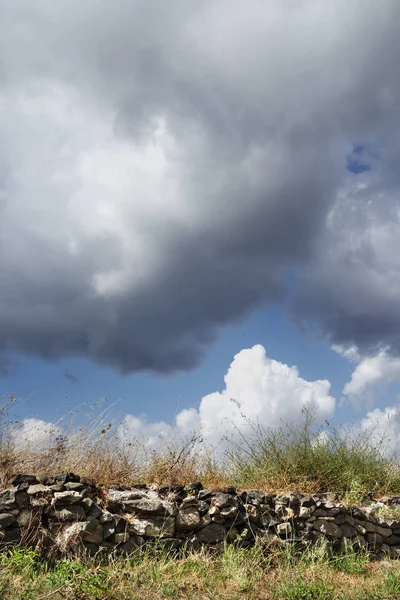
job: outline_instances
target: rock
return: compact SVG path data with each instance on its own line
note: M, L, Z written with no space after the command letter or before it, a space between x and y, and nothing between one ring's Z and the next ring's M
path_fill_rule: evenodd
M195 483L190 483L190 484L186 486L186 491L190 493L197 493L203 490L203 484L202 486L201 482L193 482Z
M15 490L8 489L1 493L0 494L0 512L7 512L13 509L17 508L16 494Z
M40 521L40 512L36 511L32 511L31 509L22 509L16 519L21 528L27 528L34 527L38 525Z
M371 546L374 547L381 546L383 542L383 539L381 535L376 533L367 533L366 538L367 543Z
M4 529L16 523L16 519L15 516L9 513L4 513L0 514L0 528Z
M197 537L200 542L204 544L216 544L221 542L225 539L226 533L226 529L221 525L216 523L212 523L196 532Z
M78 505L71 505L66 507L61 507L54 510L54 515L57 520L61 522L84 521L86 514L82 506Z
M220 509L222 509L234 506L237 507L236 501L232 497L231 495L221 492L217 492L219 493L216 493L212 500L212 505Z
M207 489L202 489L198 494L198 499L204 501L208 499L211 499L214 494L215 493L211 490Z
M83 530L81 536L83 541L95 544L100 544L103 540L103 528L100 524L96 524L95 527L91 528L91 530ZM122 535L120 534L115 534L118 535Z
M310 507L315 505L316 503L313 497L309 496L304 496L300 501L300 505L306 507Z
M85 489L83 484L79 482L77 482L67 481L64 486L66 490L75 491L81 491L84 489Z
M129 539L124 543L120 545L117 549L119 554L124 554L129 555L133 553L136 550L137 546L133 540Z
M107 539L114 535L116 532L115 522L108 522L103 525L103 531L104 539Z
M246 504L244 507L245 511L251 522L256 523L259 519L261 515L260 509L259 505Z
M112 523L113 521L113 515L109 512L107 511L103 511L105 512L101 512L101 514L99 517L100 524L101 523L103 524L108 523Z
M266 496L263 492L255 490L244 491L240 496L240 498L244 504L247 504L258 505L266 503Z
M61 492L54 492L54 496L53 498L52 505L56 506L63 505L70 505L75 504L84 499L81 493L76 491L67 491Z
M390 528L386 528L375 525L375 532L385 538L390 536L392 535L392 531Z
M340 528L344 537L347 538L352 538L356 536L357 534L355 528L350 525L346 523L345 523L341 525L340 524Z
M342 538L342 531L340 527L334 523L329 521L318 519L313 524L315 530L335 538Z
M296 514L294 510L288 506L280 505L276 505L275 510L277 517L281 519L282 520L293 520L296 516Z
M178 510L176 521L176 528L177 532L193 531L201 526L202 522L201 517L195 506L182 509Z
M127 542L130 538L130 537L129 533L125 532L127 533L116 533L114 537L114 540L116 544L119 544Z
M400 537L396 535L391 535L393 536L390 536L385 539L385 543L389 545L390 546L399 545L400 547ZM1 525L1 521L0 523Z
M59 473L53 476L45 478L41 481L46 485L60 485L60 484L64 485L70 482L75 482L80 483L80 477L70 472L62 472L64 473Z
M5 530L4 535L1 539L1 543L4 544L8 544L17 543L20 541L21 537L20 528L16 529L12 528L13 529Z
M292 535L292 527L291 523L287 522L285 523L281 523L277 525L276 530L278 535L288 537Z
M52 490L47 486L43 486L45 485L39 483L31 485L30 485L27 490L28 495L30 496L39 497L48 496L52 494Z
M299 512L299 517L302 518L307 519L311 517L312 513L312 507L301 506Z
M29 484L29 485L38 483L36 476L32 475L17 474L13 479L12 482L12 486L17 487L22 484Z
M144 518L137 518L130 521L129 527L135 534L146 537L173 537L175 533L175 520L173 517L151 516Z

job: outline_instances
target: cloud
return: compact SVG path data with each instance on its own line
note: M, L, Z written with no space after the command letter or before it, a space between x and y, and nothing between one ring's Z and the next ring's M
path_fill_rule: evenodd
M127 438L139 436L152 447L162 438L179 439L196 432L203 440L207 446L220 447L225 436L231 441L251 433L253 427L259 424L266 428L276 428L287 422L298 423L304 419L303 409L307 408L315 412L316 424L321 424L333 415L335 410L335 400L329 393L331 384L325 380L307 381L301 378L296 367L287 365L267 357L265 349L261 344L248 349L244 349L235 356L224 378L226 388L221 392L214 392L202 398L198 410L193 408L181 411L177 416L174 427L161 423L148 424L145 420L128 415L120 432Z
M390 344L394 353L400 351L399 252L398 108L400 97L400 75L396 61L400 48L397 26L400 4L395 0L379 3L338 0L333 3L269 1L267 12L261 0L204 2L147 0L133 2L96 0L38 2L5 0L0 6L0 199L0 331L1 359L21 353L53 360L71 355L87 357L125 372L144 370L167 372L195 367L221 328L253 308L273 302L288 302L294 316L305 330L314 322L333 344L355 343L364 353L382 343ZM355 175L346 170L355 143L358 161L371 169Z
M362 419L360 429L365 432L371 435L371 442L381 447L383 452L389 456L398 455L400 448L400 404L382 409L376 409L367 413L366 417Z
M400 358L390 354L390 348L383 348L376 354L372 356L361 356L358 349L353 346L346 348L339 346L333 346L333 349L353 362L357 363L351 377L350 381L346 383L343 389L343 394L358 408L364 404L371 406L374 402L376 390L388 387L392 383L400 380Z
M12 430L12 437L15 443L19 446L26 446L38 448L47 446L48 444L58 436L63 434L62 428L52 423L36 418L25 418L18 427Z

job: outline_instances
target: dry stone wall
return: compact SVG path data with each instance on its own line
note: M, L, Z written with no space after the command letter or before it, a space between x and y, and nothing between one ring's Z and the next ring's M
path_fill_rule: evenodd
M253 489L239 494L235 489L207 490L199 482L185 486L159 487L138 485L131 489L99 489L71 473L62 473L39 481L33 475L16 475L10 488L0 493L0 549L17 543L37 547L44 551L61 554L74 554L84 551L92 555L115 552L129 554L145 544L161 544L170 549L187 548L194 551L202 548L219 549L226 543L234 543L250 548L258 537L267 544L297 544L299 548L314 544L323 537L338 551L348 545L358 549L365 547L377 554L385 554L395 558L400 557L400 520L379 517L379 509L387 505L400 507L400 497L388 497L363 507L347 507L340 503L335 495L305 496L295 492L285 495L268 494Z

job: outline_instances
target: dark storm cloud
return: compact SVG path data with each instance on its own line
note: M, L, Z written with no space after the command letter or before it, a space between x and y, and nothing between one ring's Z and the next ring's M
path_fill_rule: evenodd
M395 301L400 287L399 227L397 166L400 75L396 65L400 44L396 28L400 12L398 0L328 3L250 0L206 2L116 1L5 2L0 6L0 90L0 352L56 358L73 354L114 366L122 371L147 370L166 372L195 366L220 326L233 321L250 309L271 301L285 302L287 273L297 273L299 298L291 303L297 319L316 322L333 341L370 347L385 342L400 348L400 309ZM351 176L346 170L348 156L355 144L378 145L380 153L369 172Z

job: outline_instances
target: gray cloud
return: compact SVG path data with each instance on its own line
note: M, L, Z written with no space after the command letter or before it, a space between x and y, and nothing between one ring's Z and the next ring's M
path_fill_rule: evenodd
M38 355L47 358L82 355L125 371L143 370L166 372L195 366L221 326L253 308L272 301L291 304L294 316L304 325L312 320L334 341L369 347L385 342L400 349L400 309L397 305L400 265L395 251L398 246L398 119L400 76L396 63L400 45L395 25L400 15L398 0L338 2L331 5L275 0L266 5L261 0L204 2L142 0L37 2L5 0L0 8L0 210L0 352ZM378 147L380 154L371 172L351 176L346 170L346 158L355 143ZM295 274L298 296L288 300L287 273Z
M72 373L68 371L64 371L64 377L71 383L75 384L78 382L78 378Z

